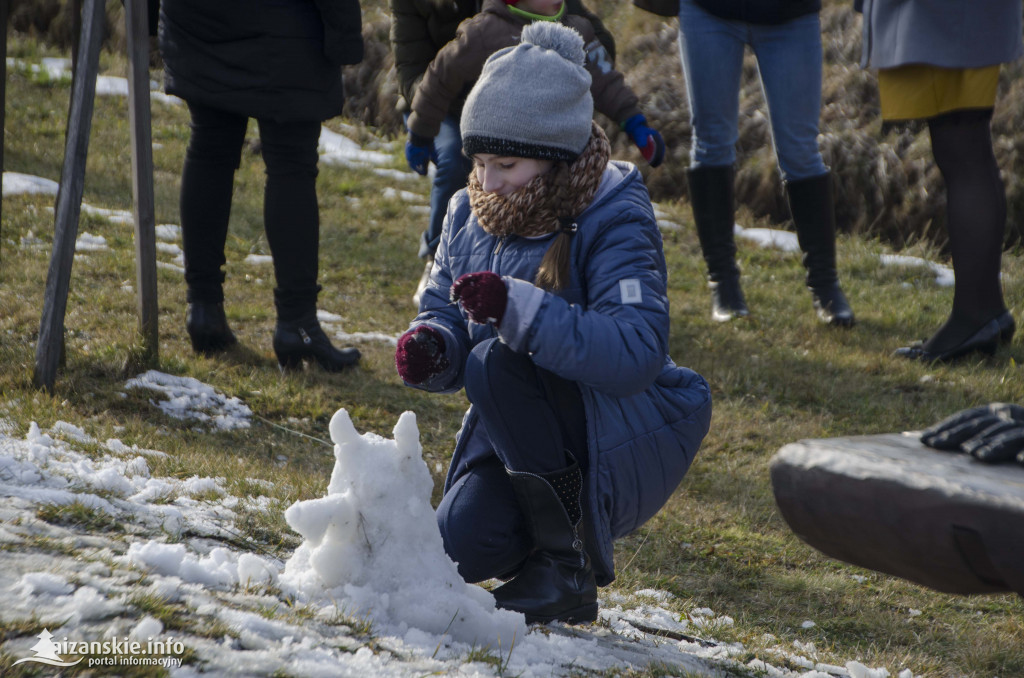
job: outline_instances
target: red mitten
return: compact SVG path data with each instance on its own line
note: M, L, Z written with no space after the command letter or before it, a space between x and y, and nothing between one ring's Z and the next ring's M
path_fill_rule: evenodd
M445 344L443 336L438 330L428 325L420 325L401 336L398 342L395 357L396 368L400 377L409 384L419 384L443 372L450 364L445 355Z
M453 302L458 302L472 321L481 324L492 322L496 327L500 325L507 303L507 288L501 277L489 270L461 275L451 287L450 297Z

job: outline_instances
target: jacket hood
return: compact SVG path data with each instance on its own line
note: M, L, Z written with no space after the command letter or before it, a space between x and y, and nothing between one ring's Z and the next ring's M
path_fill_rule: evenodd
M637 181L645 188L641 174L635 165L626 161L610 160L605 169L597 193L589 206L584 210L583 215L587 214L612 198L621 191L627 189Z

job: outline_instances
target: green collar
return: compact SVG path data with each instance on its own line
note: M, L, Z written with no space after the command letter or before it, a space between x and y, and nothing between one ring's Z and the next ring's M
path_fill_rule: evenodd
M514 5L509 5L508 8L513 15L532 21L558 21L564 16L566 9L566 5L564 1L557 15L552 16L536 14L520 9Z

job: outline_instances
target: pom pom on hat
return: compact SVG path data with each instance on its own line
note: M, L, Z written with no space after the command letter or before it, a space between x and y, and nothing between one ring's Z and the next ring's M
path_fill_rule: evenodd
M559 23L544 21L536 21L525 26L521 34L521 44L532 44L555 52L563 58L582 67L584 66L586 56L582 36L575 30Z
M585 68L585 52L582 36L572 28L556 22L536 21L523 27L520 44L497 51L486 62L480 76L466 100L460 122L464 153L470 156L481 153L527 158L574 161L585 148L590 139L593 114L593 99L590 91L591 77Z

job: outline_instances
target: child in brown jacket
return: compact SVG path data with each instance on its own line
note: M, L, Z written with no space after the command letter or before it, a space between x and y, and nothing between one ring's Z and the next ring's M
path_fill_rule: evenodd
M606 49L596 37L592 24L585 17L567 13L564 0L484 0L482 12L460 24L455 38L437 53L416 89L408 122L409 139L406 145L406 156L411 168L423 175L434 153L433 140L446 116L458 112L449 110L477 80L488 57L500 49L518 44L522 27L534 21L557 21L578 31L585 41L586 67L592 78L591 91L596 109L620 125L630 136L647 162L654 168L664 159L665 145L660 133L648 126L635 93L625 84L622 73L614 69Z

